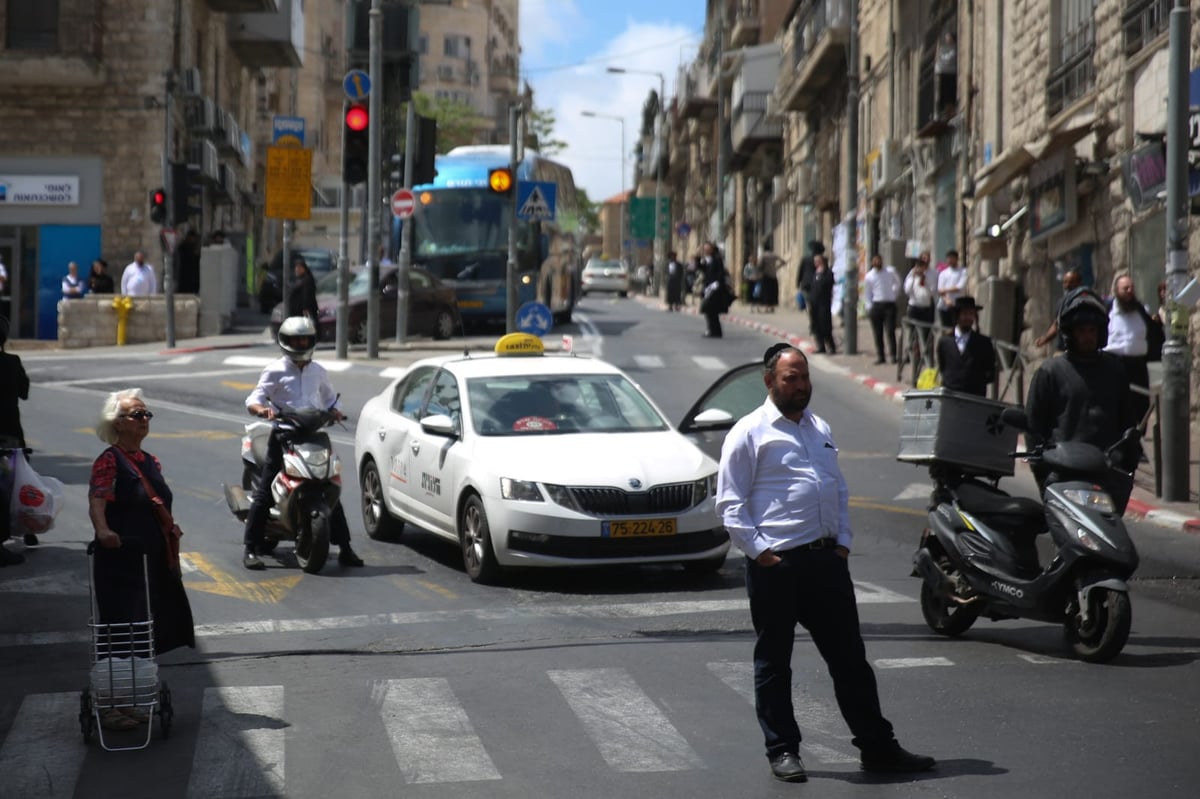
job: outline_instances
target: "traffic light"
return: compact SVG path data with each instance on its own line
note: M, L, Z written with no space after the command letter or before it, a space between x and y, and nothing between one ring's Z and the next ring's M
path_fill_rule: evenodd
M514 183L512 173L510 169L506 167L489 170L488 178L488 187L495 193L507 195L513 191Z
M164 188L158 188L150 192L150 208L149 215L152 222L156 224L165 224L167 217L167 195Z
M172 175L172 205L174 213L174 220L175 224L181 224L201 215L203 199L203 188L200 178L201 169L198 165L181 162L171 163Z
M369 132L370 122L368 109L366 105L356 103L348 106L344 116L343 175L343 180L351 186L367 181L369 160Z
M416 158L413 167L413 185L421 185L432 183L437 174L435 166L435 159L437 147L437 132L438 128L436 119L417 115L418 129Z

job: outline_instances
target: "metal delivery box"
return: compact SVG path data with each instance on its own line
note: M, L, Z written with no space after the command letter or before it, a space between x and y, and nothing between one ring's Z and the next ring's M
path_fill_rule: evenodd
M905 392L898 460L915 464L942 463L957 466L968 472L994 476L1010 476L1014 474L1014 459L1008 454L1016 450L1018 430L1000 421L1003 408L1018 406L939 388L931 390L918 390Z

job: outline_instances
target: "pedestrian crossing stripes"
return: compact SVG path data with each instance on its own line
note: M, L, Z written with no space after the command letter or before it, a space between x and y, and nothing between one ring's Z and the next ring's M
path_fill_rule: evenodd
M186 797L190 799L209 799L217 797L285 796L284 690L283 685L206 688L203 694L200 723ZM280 720L272 725L268 720Z
M406 784L495 780L501 777L474 730L468 716L455 697L447 680L438 678L387 680L381 712L396 760Z

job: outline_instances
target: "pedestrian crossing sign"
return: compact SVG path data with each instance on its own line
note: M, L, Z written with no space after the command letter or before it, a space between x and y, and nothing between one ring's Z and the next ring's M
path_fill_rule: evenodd
M551 221L555 219L557 183L551 182L518 181L517 188L517 215L518 219L530 221Z

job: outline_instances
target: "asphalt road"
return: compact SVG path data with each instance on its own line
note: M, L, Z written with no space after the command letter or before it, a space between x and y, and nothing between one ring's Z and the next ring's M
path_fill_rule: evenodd
M687 797L782 796L819 789L823 796L1059 797L1192 796L1200 774L1194 746L1200 734L1200 613L1192 580L1143 579L1134 583L1134 628L1126 653L1104 667L1069 660L1058 628L1039 623L983 621L958 641L935 637L922 622L910 563L929 487L922 470L894 462L899 411L814 357L814 410L831 422L851 489L855 546L851 562L863 626L888 715L906 747L939 757L938 772L893 782L861 774L823 664L805 635L799 635L794 661L794 692L813 786L786 785L770 779L753 713L749 623L740 559L732 555L718 575L696 576L667 566L514 573L506 587L477 586L465 578L456 548L410 527L399 542L373 542L363 536L353 469L344 472L348 518L366 569L301 573L284 543L264 574L240 569L240 526L226 510L220 484L238 478L242 404L271 348L172 355L79 354L26 357L35 388L22 413L38 469L65 481L69 493L56 527L23 566L0 570L0 797L376 797ZM103 447L90 428L106 391L140 384L155 415L146 448L161 458L184 530L185 578L197 622L198 647L159 658L177 710L171 736L139 752L107 753L81 742L76 714L88 666L86 482L91 462ZM722 340L701 338L702 321L622 300L588 298L569 329L578 351L598 355L627 369L675 421L725 369L758 359L770 339L729 325ZM351 416L350 428L332 435L343 458L351 461L355 411L418 351L377 363L356 361L333 376Z

